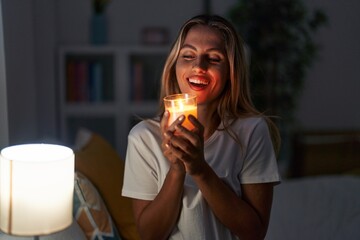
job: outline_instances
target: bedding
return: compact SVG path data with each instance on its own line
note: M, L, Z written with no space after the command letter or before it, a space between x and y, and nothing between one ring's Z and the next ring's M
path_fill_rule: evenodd
M332 175L326 176L308 177L304 178L285 180L274 188L274 197L270 223L266 240L319 240L323 239L330 240L360 240L360 176Z

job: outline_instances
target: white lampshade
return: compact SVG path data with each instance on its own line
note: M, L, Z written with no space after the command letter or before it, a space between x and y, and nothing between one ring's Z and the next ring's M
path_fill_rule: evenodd
M73 190L74 186L74 152L69 148L64 146L48 144L26 144L7 147L1 151L0 160L0 229L7 234L25 236L45 235L62 230L71 225L72 221Z

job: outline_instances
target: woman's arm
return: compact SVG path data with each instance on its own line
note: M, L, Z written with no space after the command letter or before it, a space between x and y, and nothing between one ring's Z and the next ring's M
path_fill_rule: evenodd
M140 200L136 199L133 200L133 208L138 230L142 239L166 239L173 229L177 221L181 207L182 194L185 175L171 169L170 169L159 193L153 201Z
M172 153L166 146L168 142L163 138L162 147L164 156L167 158L170 164L170 168L165 179L160 191L154 200L150 201L135 199L133 199L133 209L138 230L142 239L167 239L174 228L179 216L181 210L182 196L184 185L184 181L186 173L183 163L172 157ZM167 131L174 133L176 124L181 125L185 117L181 117L175 121L169 128L167 125L169 115L166 111L160 123L160 129L163 134Z

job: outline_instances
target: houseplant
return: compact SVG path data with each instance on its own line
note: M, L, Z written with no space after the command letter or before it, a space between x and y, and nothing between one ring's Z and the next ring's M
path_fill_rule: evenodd
M322 10L318 9L308 10L302 0L238 0L236 4L230 8L229 14L229 18L234 24L245 41L248 47L250 58L250 78L252 91L254 94L253 99L256 107L270 115L279 117L277 122L280 128L282 134L284 145L288 143L288 137L291 136L292 128L295 122L294 115L296 109L297 101L302 89L306 76L307 71L316 59L316 55L319 50L319 46L313 39L314 35L319 28L327 22L327 16Z
M108 32L107 25L107 19L105 13L106 8L110 1L111 0L92 0L92 10L90 35L91 43L97 45L99 45L107 43Z
M103 14L107 5L109 4L110 0L92 0L92 6L94 14Z

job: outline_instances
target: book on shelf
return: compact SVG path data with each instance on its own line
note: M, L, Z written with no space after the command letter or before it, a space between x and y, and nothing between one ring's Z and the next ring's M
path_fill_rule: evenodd
M78 60L68 60L66 66L66 98L67 102L102 102L104 99L103 93L104 73L103 65L100 61Z
M82 61L78 61L75 66L76 71L75 72L76 96L76 100L79 102L87 102L89 99L89 81L88 66L87 62Z
M131 100L137 102L139 102L143 100L143 90L144 92L143 85L143 63L141 62L135 62L132 66L132 75L131 88L130 93L131 91Z
M90 82L89 80L90 99L88 99L92 102L101 102L103 98L103 91L102 87L103 77L103 67L101 63L95 61L90 63L89 68L90 75L89 78Z
M153 100L157 100L158 91L160 90L160 82L161 80L160 75L158 70L157 72L157 67L149 64L149 63L141 61L134 61L131 65L131 69L130 94L130 101L137 102Z
M75 66L75 62L71 60L68 60L66 63L66 101L71 102L77 101L76 100L76 94L75 77L75 71L76 73Z

